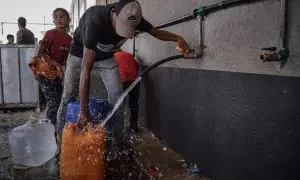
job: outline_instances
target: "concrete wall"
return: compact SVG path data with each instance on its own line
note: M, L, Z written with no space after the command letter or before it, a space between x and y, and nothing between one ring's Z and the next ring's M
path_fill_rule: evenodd
M198 163L198 167L207 175L216 179L299 179L297 172L297 163L300 159L299 150L300 135L298 131L300 124L299 98L300 70L300 38L299 34L300 28L300 10L300 0L289 0L289 18L288 45L291 51L291 55L287 65L284 69L280 69L278 62L262 63L259 57L261 47L279 46L280 24L280 0L266 0L223 10L210 14L205 18L204 27L204 40L206 47L203 58L195 60L186 60L182 59L167 63L154 70L143 80L141 88L140 113L140 118L147 128L163 139L188 160ZM215 0L139 0L142 6L144 17L155 26L191 13L193 9L203 5L208 5L221 1ZM136 40L137 58L145 65L151 64L163 58L176 54L176 43L159 41L146 34L140 34ZM166 30L182 35L193 48L197 48L198 30L197 21L191 21L166 28ZM122 48L132 53L132 41L128 41Z
M268 1L253 3L236 7L210 14L205 18L204 27L204 42L207 47L203 58L196 60L177 60L164 65L170 67L228 71L289 76L300 77L300 62L299 58L300 54L300 38L298 35L300 22L295 18L300 16L300 12L294 7L299 6L300 1L290 0L290 32L289 36L290 42L289 47L291 50L291 57L287 65L284 69L280 69L278 63L274 62L270 63L262 63L259 57L262 47L279 46L280 22L280 0L268 0ZM191 0L187 1L177 0L166 0L162 1L156 0L140 0L145 18L155 26L191 13L192 10L202 5L209 5L218 2L218 0ZM176 43L161 42L152 38L147 34L143 34L138 36L136 43L138 52L138 57L146 64L150 64L160 59L178 53L175 51ZM182 35L185 38L192 48L197 48L198 28L197 21L190 21L185 23L166 28L166 30ZM128 50L132 51L131 42L128 42L129 46L123 46Z

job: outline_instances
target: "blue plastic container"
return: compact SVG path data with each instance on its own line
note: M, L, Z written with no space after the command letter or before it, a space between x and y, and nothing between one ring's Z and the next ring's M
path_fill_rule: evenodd
M107 102L109 101L102 99L93 98L89 99L89 105L88 103L89 108L89 112L92 117L92 122L93 124L97 124L102 123L105 118L109 112L112 108L112 106ZM76 123L78 119L78 117L80 110L80 102L78 101L70 101L67 108L66 119L67 122Z

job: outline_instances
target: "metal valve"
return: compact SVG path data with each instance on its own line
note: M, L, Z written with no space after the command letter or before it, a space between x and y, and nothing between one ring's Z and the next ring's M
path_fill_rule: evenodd
M289 50L287 49L286 48L277 50L277 48L275 47L270 47L266 48L264 48L260 49L268 52L265 52L260 55L260 59L264 62L280 61L284 61L289 55Z

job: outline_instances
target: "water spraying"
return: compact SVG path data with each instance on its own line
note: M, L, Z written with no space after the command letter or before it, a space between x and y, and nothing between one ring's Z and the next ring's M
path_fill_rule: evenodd
M202 51L200 54L199 52L195 53L193 51L188 57L184 57L184 55L177 55L171 56L167 58L161 60L146 68L135 80L130 86L130 87L123 92L121 96L117 99L116 103L113 108L108 114L104 121L103 122L104 126L106 124L108 120L110 120L116 111L120 106L123 102L125 98L128 94L141 80L144 76L148 74L151 70L164 63L174 60L182 58L186 58L193 59L198 58L202 55Z

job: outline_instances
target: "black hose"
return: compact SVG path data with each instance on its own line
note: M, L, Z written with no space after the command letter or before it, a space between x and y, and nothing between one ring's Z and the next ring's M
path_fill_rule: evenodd
M177 59L184 58L184 56L182 55L173 55L175 56L171 56L167 58L161 60L153 64L148 67L143 71L141 72L140 77L143 77L144 76L150 71L156 67L160 65L169 61L175 60Z

